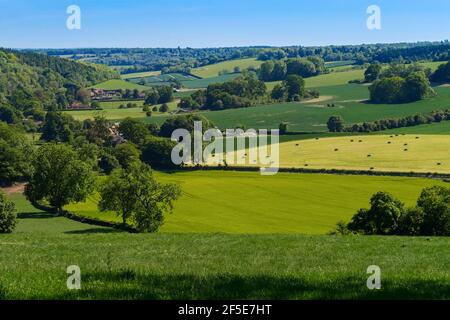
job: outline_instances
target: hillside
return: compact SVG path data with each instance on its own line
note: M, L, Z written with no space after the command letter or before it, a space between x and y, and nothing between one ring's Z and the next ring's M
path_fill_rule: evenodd
M47 109L54 108L61 109L67 107L67 104L74 100L79 89L110 79L118 77L118 74L104 66L76 62L71 60L29 52L0 49L0 101L21 111L27 111L27 109Z

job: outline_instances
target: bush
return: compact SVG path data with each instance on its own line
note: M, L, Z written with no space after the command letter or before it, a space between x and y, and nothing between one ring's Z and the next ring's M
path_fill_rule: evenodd
M156 168L167 168L176 167L173 163L171 158L172 150L175 147L176 143L168 139L164 138L155 137L149 136L146 140L142 152L141 158L143 162L152 166Z
M16 226L16 216L15 207L14 203L8 200L4 194L0 192L0 233L9 233L13 232Z
M423 212L423 222L421 228L422 235L441 236L450 236L450 188L436 186L429 188L425 188L418 199L417 205Z
M417 208L411 208L407 209L406 213L400 217L397 232L400 235L418 236L422 234L422 228L424 217L424 213L422 209L415 207Z
M370 203L371 203L371 209L361 209L353 216L352 220L348 225L349 230L366 234L379 235L394 234L397 228L398 221L400 217L405 211L403 203L396 199L391 194L384 192L378 192L372 196Z
M429 188L425 188L422 192L417 202L417 206L413 208L405 209L402 203L394 198L389 194L384 192L380 192L371 197L371 209L360 209L353 217L351 221L347 226L350 231L366 234L379 235L384 235L389 234L394 235L425 236L450 236L450 188L436 186Z
M330 132L342 132L344 128L344 121L342 117L338 116L334 116L330 117L327 123L327 126Z
M161 105L159 109L159 110L161 113L165 113L169 111L169 106L165 103Z

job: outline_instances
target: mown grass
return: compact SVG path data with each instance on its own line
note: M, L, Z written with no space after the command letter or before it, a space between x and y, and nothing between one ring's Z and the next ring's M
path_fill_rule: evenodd
M449 250L450 240L445 238L338 236L279 235L183 234L130 234L105 228L92 227L65 219L46 215L30 208L19 196L15 196L21 214L18 230L13 234L0 236L0 299L446 299L450 298ZM367 290L366 283L368 275L366 271L369 265L377 265L381 268L382 290ZM81 291L68 290L66 286L67 277L66 268L71 265L78 265L81 270Z
M379 191L388 191L409 205L414 205L422 189L429 186L447 184L438 180L413 178L356 176L309 174L297 174L279 173L274 176L262 176L257 172L196 171L198 172L156 173L159 181L179 183L183 192L182 196L175 204L174 213L166 217L166 223L161 231L165 233L204 233L217 232L253 234L262 233L284 233L325 234L332 230L339 220L349 220L359 208L367 207L372 194ZM78 214L113 221L122 221L113 213L100 213L97 208L98 196L94 195L84 203L69 205L65 209Z

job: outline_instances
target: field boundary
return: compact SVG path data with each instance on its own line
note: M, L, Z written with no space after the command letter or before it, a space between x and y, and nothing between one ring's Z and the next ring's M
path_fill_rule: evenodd
M75 221L86 224L104 227L108 227L131 233L138 233L137 229L129 225L93 218L90 217L80 216L66 210L61 211L63 212L58 212L55 208L49 207L40 203L32 201L34 202L31 202L34 207L38 209L55 215L56 216L62 216Z
M407 177L409 177L439 179L446 179L450 184L450 174L433 172L412 172L390 171L359 170L333 169L322 169L300 168L279 168L278 172L283 173L299 173L320 174L343 175L355 175L378 176ZM190 171L215 170L227 171L250 172L260 171L259 167L228 166L203 166L187 167L181 167L181 170Z

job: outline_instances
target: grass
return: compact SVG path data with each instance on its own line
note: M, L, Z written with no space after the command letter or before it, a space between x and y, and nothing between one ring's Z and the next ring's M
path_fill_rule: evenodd
M178 80L182 83L187 82L189 82L193 80L197 80L197 78L193 77L194 76L178 73L173 73L169 74L165 74L154 76L141 77L135 78L130 78L129 81L137 84L141 84L142 81L145 81L145 85L148 86L170 86L171 84L170 80Z
M162 229L162 233L203 233L218 232L251 234L266 233L284 233L325 234L334 228L338 220L349 220L357 209L368 206L368 202L372 194L382 190L391 192L409 205L413 205L423 187L446 184L437 180L410 178L354 176L280 173L272 177L262 176L257 172L239 172L208 171L204 172L181 172L173 174L158 173L157 177L162 181L180 183L184 194L175 206L174 214L167 217L166 224ZM87 202L68 206L67 209L78 214L113 221L121 221L114 213L99 213L97 207L98 196L91 196Z
M220 128L233 128L240 123L248 128L277 128L282 121L288 122L290 132L324 132L328 130L326 123L330 116L337 115L341 116L347 124L361 123L365 121L373 121L388 118L398 118L420 113L427 113L432 111L445 109L450 107L450 87L436 87L437 96L412 103L400 104L373 104L365 102L369 96L367 86L355 84L348 84L336 86L318 88L322 96L331 97L331 99L317 103L283 103L257 106L249 108L233 109L221 111L205 111L201 113L216 124ZM149 119L149 121L164 121L164 117L156 119ZM327 104L335 104L335 107L327 107Z
M252 66L256 68L260 68L259 67L264 61L259 61L254 58L243 59L231 60L201 67L192 69L191 72L192 74L202 78L207 78L214 77L218 76L220 71L227 70L232 73L236 66L241 68L241 70L247 69L247 68Z
M367 170L383 171L420 172L429 172L450 173L450 161L449 157L450 141L450 135L366 135L363 136L339 137L286 142L280 145L280 159L281 167L305 167L317 169L334 169Z
M208 85L217 83L221 83L232 80L240 76L240 73L229 73L231 74L227 74L220 76L216 76L208 78L191 80L189 81L182 81L182 85L187 88L190 89L200 89L208 87Z
M64 113L70 114L74 119L82 121L88 119L93 119L96 115L101 115L105 116L108 120L119 121L129 117L131 118L140 119L147 118L146 114L143 110L143 101L115 101L111 102L102 102L100 103L103 109L104 110L86 110L68 111L64 111ZM178 102L176 99L175 101L168 103L169 110L176 110ZM133 103L137 104L137 107L131 108L127 108L119 109L119 105L127 105L127 103ZM165 116L165 114L158 111L154 113L152 110L152 117L156 117ZM161 105L157 105L158 108ZM150 107L151 110L153 107Z
M161 71L147 71L145 72L136 72L132 73L124 74L121 75L121 78L125 80L125 79L140 78L146 77L159 76L161 73Z
M356 61L354 60L344 60L340 61L337 61L325 62L325 66L328 68L333 68L346 66L350 66L354 64L355 64Z
M114 80L109 80L92 86L92 88L102 89L107 90L118 90L122 89L124 90L128 89L132 90L137 89L141 91L144 91L149 90L149 86L144 86L130 82L120 79L112 79Z
M21 215L17 231L9 235L0 235L0 299L450 299L450 284L448 247L450 243L448 238L438 238L349 236L345 237L286 234L247 235L239 234L131 234L85 225L59 217L53 217L35 210L19 195L14 196ZM379 265L382 273L382 289L370 291L366 286L367 275L366 270L369 265ZM78 265L81 270L81 291L69 291L66 287L67 276L66 269L69 265Z

